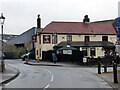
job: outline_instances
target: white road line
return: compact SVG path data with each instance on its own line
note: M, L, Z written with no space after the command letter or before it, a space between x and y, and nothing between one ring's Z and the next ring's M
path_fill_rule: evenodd
M54 77L51 71L47 70L49 69L43 69L48 72L52 75L51 78L51 82L52 82ZM50 85L48 84L43 90L47 89Z
M48 69L43 69L49 72L51 75L51 71L47 70Z
M52 73L51 83L53 80L53 75Z
M51 81L52 83L53 79L53 74L51 73L52 72L47 69L43 69L45 70L51 74L52 74Z
M44 90L48 88L49 87L49 83L44 89Z

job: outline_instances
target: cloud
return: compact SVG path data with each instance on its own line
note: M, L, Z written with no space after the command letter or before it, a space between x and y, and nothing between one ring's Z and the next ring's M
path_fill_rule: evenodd
M52 21L73 21L82 22L84 15L88 14L90 18L91 21L96 21L108 19L113 19L117 17L118 13L118 1L120 0L18 0L1 0L0 3L0 5L2 9L1 11L3 12L6 18L5 26L5 31L6 33L10 33L19 34L30 28L34 26L36 26L36 22L37 14L40 14L41 16L42 23L42 27L44 27L49 23Z

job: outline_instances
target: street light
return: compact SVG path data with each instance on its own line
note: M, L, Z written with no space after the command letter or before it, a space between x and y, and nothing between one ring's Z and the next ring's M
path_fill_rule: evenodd
M2 39L1 43L2 41L2 49L1 62L1 71L3 74L4 70L5 65L4 67L3 54L3 27L5 19L5 16L4 18L3 13L1 13L0 21L1 27L1 31Z

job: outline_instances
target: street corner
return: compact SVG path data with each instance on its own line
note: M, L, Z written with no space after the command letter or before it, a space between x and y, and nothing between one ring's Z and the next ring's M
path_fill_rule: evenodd
M48 62L39 62L39 64L36 60L36 62L24 62L24 64L36 66L57 66L55 67L59 66L57 67L63 67L65 65L59 64L56 63L56 64Z
M4 72L0 74L2 74L2 79L1 77L0 83L1 85L6 84L18 77L19 73L20 73L18 69L11 67L13 66L6 65L6 68Z

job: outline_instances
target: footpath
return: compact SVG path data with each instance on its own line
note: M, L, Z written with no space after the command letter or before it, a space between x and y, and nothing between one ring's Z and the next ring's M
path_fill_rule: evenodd
M118 72L118 81L119 83L114 83L113 73L102 73L104 72L104 68L102 66L101 70L101 74L97 74L98 72L98 68L96 67L91 67L81 66L74 63L69 63L55 62L57 63L52 62L48 62L42 61L37 62L36 60L31 60L26 63L26 60L24 63L28 65L39 66L48 66L63 67L69 67L76 68L80 70L85 70L83 71L89 72L95 74L100 78L104 80L113 88L118 88L120 90L120 78L119 79L120 75ZM108 72L113 71L113 67L108 67L107 70ZM117 68L120 70L120 67Z
M19 71L15 68L11 67L13 66L6 65L5 68L5 70L2 74L0 71L0 86L4 86L4 84L6 84L13 80L19 75Z

